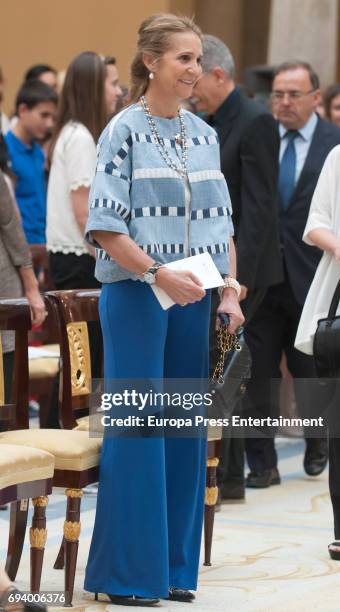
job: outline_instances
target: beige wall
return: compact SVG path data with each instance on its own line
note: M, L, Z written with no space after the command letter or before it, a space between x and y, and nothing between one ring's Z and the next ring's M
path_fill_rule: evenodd
M243 0L243 34L242 57L242 67L245 68L254 65L265 64L267 60L268 40L270 21L271 0Z
M196 0L169 0L169 8L170 12L181 15L195 16L196 10Z
M40 0L0 0L1 21L0 54L0 62L6 78L6 84L4 110L10 113L13 108L14 97L26 69L34 63L49 63L59 70L64 69L76 54L87 49L116 56L122 83L127 85L130 61L134 51L138 26L145 17L156 12L166 11L193 16L203 31L219 36L231 49L236 61L238 79L242 78L243 69L252 64L265 62L267 49L269 12L270 0L59 0L53 3Z
M228 45L235 59L236 67L238 73L240 72L240 68L242 37L242 11L243 5L242 0L196 0L196 17L198 25L200 26L204 33L211 34L220 38Z
M234 57L236 66L236 78L242 82L244 68L252 65L265 63L267 54L267 46L269 26L269 17L271 0L196 0L196 8L195 12L197 23L205 33L213 34L223 40L230 49Z
M171 4L171 0L61 0L55 2L46 2L46 0L1 0L0 64L5 74L6 84L4 110L8 112L12 109L15 93L27 68L34 63L48 63L60 70L66 67L74 55L85 50L92 50L106 54L114 54L117 58L122 83L127 83L130 59L134 51L138 26L143 19L152 13L171 10ZM173 0L172 4L192 6L190 0Z

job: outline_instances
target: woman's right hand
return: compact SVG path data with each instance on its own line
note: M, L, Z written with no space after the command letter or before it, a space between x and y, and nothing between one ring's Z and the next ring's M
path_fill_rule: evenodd
M165 267L161 267L156 274L156 285L164 290L175 303L183 306L189 303L194 303L201 300L206 294L201 282L191 271L172 271Z

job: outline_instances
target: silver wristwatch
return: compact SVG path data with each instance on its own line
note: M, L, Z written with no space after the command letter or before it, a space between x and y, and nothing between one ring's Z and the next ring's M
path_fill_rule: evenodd
M142 277L145 282L151 285L155 283L156 281L156 273L159 268L163 267L163 264L156 262L147 270L143 273Z

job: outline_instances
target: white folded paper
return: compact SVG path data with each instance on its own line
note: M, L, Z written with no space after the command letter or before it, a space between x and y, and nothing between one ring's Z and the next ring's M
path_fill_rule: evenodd
M209 289L221 286L224 284L223 279L209 253L205 253L185 258L166 264L165 267L175 271L189 271L195 274L202 283L204 289ZM163 289L153 284L151 286L163 309L165 310L176 304Z

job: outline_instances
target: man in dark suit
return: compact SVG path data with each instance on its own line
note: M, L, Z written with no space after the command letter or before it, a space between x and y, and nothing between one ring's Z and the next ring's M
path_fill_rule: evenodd
M278 172L279 139L275 120L264 106L245 96L234 80L234 60L229 50L223 42L214 36L204 35L203 40L203 74L194 89L194 102L197 110L207 113L207 119L218 133L221 151L221 169L227 181L232 203L237 255L237 276L241 286L242 309L249 322L261 302L268 288L282 280L283 276L278 236L277 182ZM222 499L244 499L244 440L227 437L223 439L221 462L218 472L218 477ZM216 364L217 356L214 325L219 296L214 291L211 324L211 364Z
M340 143L340 129L320 118L315 112L320 98L319 79L309 64L297 61L281 64L275 72L272 92L273 112L279 123L280 147L279 195L281 248L284 266L284 282L269 289L263 301L246 330L246 337L253 359L252 378L247 388L247 402L250 414L260 417L278 414L278 385L273 382L280 377L280 362L283 351L286 355L288 368L295 379L295 394L298 410L301 417L319 416L325 404L324 388L312 379L316 377L313 358L294 349L295 337L304 302L321 255L321 251L304 243L302 239L314 190L326 156L332 148ZM261 488L280 483L274 440L268 431L262 430L268 437L248 438L246 444L247 455L250 472L247 479L247 486ZM327 446L324 432L319 432L320 438L311 437L311 430L305 430L306 448L304 463L306 474L316 476L322 472L327 462Z

